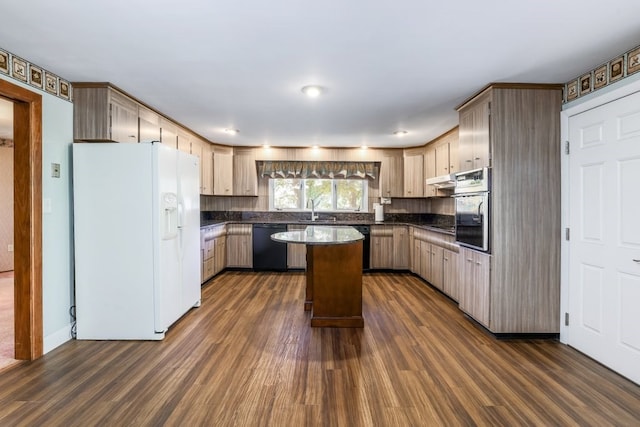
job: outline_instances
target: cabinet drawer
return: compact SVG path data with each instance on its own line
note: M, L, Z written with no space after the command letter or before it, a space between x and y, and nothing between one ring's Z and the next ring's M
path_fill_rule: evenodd
M214 275L215 263L215 258L211 258L204 261L204 278L205 280L213 276Z
M204 250L204 260L209 260L207 259L213 258L214 254L215 243L215 239L205 241Z

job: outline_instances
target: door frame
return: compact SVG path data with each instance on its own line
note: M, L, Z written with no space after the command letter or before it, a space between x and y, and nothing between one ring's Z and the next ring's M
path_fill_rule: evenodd
M562 212L561 225L563 236L561 240L561 289L560 314L561 318L560 327L560 341L566 345L569 341L569 328L565 322L565 314L570 313L569 276L569 243L564 236L565 230L571 227L570 222L570 204L569 169L569 156L565 155L565 141L569 141L569 118L576 115L640 91L640 74L636 74L610 86L565 105L561 113L561 143L559 148L563 154L561 158L561 208ZM578 233L570 233L574 236Z
M15 358L21 360L35 360L43 355L42 271L42 95L0 79L0 95L14 103L13 111L14 141L14 300Z

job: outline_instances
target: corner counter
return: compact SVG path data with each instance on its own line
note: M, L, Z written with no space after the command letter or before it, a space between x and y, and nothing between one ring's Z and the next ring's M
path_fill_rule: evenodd
M345 226L309 226L304 230L275 233L270 237L274 240L287 243L305 244L307 249L306 293L304 309L312 312L311 327L364 327L364 321L362 315L362 261L364 236L353 227Z

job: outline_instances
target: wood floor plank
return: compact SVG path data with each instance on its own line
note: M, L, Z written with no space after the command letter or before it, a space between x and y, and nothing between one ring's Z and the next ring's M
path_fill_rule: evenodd
M123 425L132 426L312 426L567 425L640 425L640 387L556 340L497 340L459 311L455 303L412 274L371 273L363 275L363 302L364 328L310 328L310 313L303 310L304 273L271 273L225 272L204 285L202 304L172 326L162 342L71 341L36 361L0 371L0 426L55 426Z

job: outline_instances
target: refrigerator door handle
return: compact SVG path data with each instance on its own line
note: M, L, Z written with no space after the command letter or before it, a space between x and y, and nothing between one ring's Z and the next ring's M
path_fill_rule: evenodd
M179 229L183 228L184 224L184 208L183 203L178 203L177 208L178 212L177 219L177 228Z

